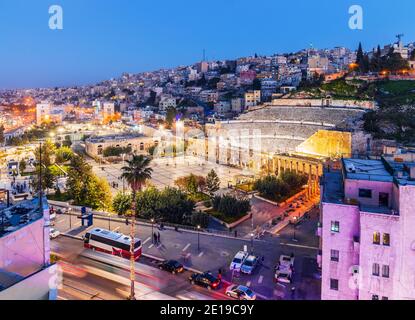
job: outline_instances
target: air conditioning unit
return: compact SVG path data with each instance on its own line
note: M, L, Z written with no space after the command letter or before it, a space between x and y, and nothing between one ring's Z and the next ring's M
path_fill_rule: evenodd
M360 267L357 265L355 265L351 267L351 270L352 274L359 274Z

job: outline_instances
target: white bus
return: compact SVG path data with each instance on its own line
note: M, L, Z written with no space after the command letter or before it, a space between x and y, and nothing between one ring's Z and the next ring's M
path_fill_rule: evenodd
M126 235L99 228L96 228L92 230L87 232L84 237L84 247L90 249L110 254L115 255L128 259L130 259L130 248L131 240L130 236L126 236ZM138 260L142 253L142 249L141 240L135 237L134 250L134 256L135 260Z

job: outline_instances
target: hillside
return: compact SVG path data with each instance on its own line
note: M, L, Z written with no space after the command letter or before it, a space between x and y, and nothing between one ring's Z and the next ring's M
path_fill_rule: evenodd
M293 96L299 95L317 98L321 98L330 96L334 99L338 99L375 100L379 106L378 110L372 111L367 113L364 118L365 122L364 126L365 130L373 134L375 138L384 139L393 139L402 143L415 144L415 81L395 81L385 80L374 82L367 82L359 80L346 81L345 79L339 79L330 83L304 88L298 92L293 94Z

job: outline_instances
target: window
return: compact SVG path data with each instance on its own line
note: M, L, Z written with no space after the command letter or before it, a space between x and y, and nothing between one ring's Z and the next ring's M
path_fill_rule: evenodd
M372 295L372 300L379 300L379 296L377 295Z
M337 250L331 250L331 261L338 262L339 260L339 251Z
M370 189L359 189L359 197L362 198L372 198L372 190Z
M379 276L380 272L380 268L379 264L375 263L372 266L372 275L377 276Z
M332 290L336 290L337 292L339 287L339 283L338 279L330 279L330 289Z
M389 278L389 265L383 265L382 270L382 277L387 278Z
M383 245L386 246L390 246L390 234L386 233L384 233L383 236Z
M374 232L373 235L373 244L375 244L379 245L380 243L380 233L378 232Z
M339 225L340 225L339 221L332 221L331 224L331 232L335 232L339 233Z
M389 195L388 193L384 193L380 192L379 195L379 206L384 207L388 207L389 203Z

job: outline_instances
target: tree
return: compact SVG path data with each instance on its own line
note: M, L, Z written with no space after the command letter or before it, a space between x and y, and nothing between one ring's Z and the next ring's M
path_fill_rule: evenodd
M55 158L56 163L61 164L70 161L74 155L73 151L68 147L66 146L62 146L56 150L56 160Z
M55 155L56 151L56 146L52 143L50 139L49 139L42 143L41 148L41 150L38 146L35 151L36 159L39 164L40 160L40 151L41 153L41 161L44 166L48 167L53 164L52 163L52 157Z
M220 187L220 180L214 169L212 169L208 174L206 178L206 189L208 193L212 198L214 194L214 193L218 191Z
M166 111L166 123L168 128L172 128L171 127L173 123L176 118L177 112L175 108L173 107L169 107Z
M27 167L27 164L25 160L23 158L19 163L19 170L20 174L23 174Z
M364 54L363 50L362 45L360 42L359 45L357 53L356 63L358 66L360 72L363 73L364 73L368 72L369 64L369 60L368 56Z
M0 145L4 145L5 141L5 136L4 134L5 128L3 124L0 127Z
M133 214L137 215L136 197L137 191L141 191L142 187L148 179L150 179L153 170L149 167L151 160L147 158L142 155L134 155L132 159L127 161L127 165L122 168L123 174L122 172L121 178L125 179L132 189L132 206ZM135 246L134 241L130 241L130 284L130 300L135 300L135 259L134 252ZM135 239L135 221L132 221L131 225L130 236L131 240Z
M121 192L114 197L113 202L112 204L113 208L118 215L125 215L130 211L131 207L132 198L130 194L125 194Z
M217 196L213 198L212 203L214 210L228 217L244 215L249 212L251 208L250 201L247 199L240 200L236 198L229 195L222 196Z
M202 192L206 184L206 182L205 178L201 176L197 176L193 174L191 174L188 176L182 177L175 180L175 185L181 190L187 192L191 194L194 194L198 192Z

